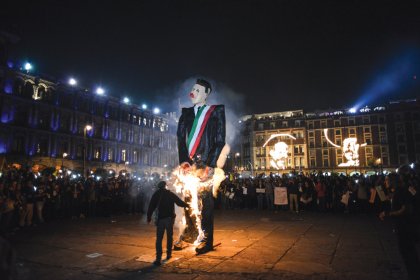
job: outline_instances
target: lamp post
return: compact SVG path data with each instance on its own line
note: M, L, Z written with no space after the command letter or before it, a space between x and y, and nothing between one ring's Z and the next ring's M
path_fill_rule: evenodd
M61 170L62 168L63 170L64 162L64 158L65 158L69 155L67 153L63 153L62 158Z
M92 126L90 125L86 125L84 128L84 137L83 154L83 176L86 176L87 172L86 174L86 149L87 151L86 146L86 135L88 130L89 132L92 128Z
M237 171L239 170L240 154L238 151L236 154L235 152L235 163L236 171Z
M382 160L383 159L379 158L376 160L376 164L379 165L380 171L380 175L384 174L383 173L382 166Z

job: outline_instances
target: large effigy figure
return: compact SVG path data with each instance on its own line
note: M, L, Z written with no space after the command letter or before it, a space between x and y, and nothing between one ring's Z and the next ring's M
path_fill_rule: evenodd
M224 160L218 160L225 145L225 140L226 128L225 121L225 110L224 105L207 105L206 100L212 89L211 84L207 81L199 78L189 94L193 107L183 108L182 113L179 120L177 133L180 168L184 172L194 172L199 178L199 182L210 181L217 167L221 168L224 164ZM202 234L198 238L199 243L195 251L200 254L213 250L213 232L214 216L213 183L193 194L197 196L201 214L197 216L202 222L197 226L201 228L196 228L195 218L189 213L185 216L187 225L181 237L184 241L190 242L198 235L197 230ZM186 201L195 199L186 197Z

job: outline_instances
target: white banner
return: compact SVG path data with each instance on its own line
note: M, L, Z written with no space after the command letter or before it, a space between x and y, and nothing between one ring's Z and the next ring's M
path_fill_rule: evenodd
M274 204L277 205L288 205L287 188L283 187L275 187L274 190Z
M263 188L256 188L256 193L265 193L265 189Z

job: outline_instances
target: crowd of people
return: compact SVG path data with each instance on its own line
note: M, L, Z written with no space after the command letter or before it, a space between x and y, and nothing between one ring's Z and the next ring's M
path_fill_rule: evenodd
M326 174L321 172L314 174L284 174L280 176L276 174L243 177L238 174L228 174L218 190L215 207L229 211L233 209L254 209L268 211L289 211L297 214L303 211L355 213L375 213L379 218L394 217L401 252L411 273L417 273L418 258L413 245L419 241L420 207L419 197L420 175L411 168L403 172L368 176L364 175L349 176L334 174ZM125 174L104 178L93 176L87 178L64 175L41 174L23 170L10 169L2 171L0 179L0 235L12 234L16 231L35 226L57 219L79 219L95 217L110 217L120 214L135 214L146 213L150 199L161 176L138 178Z
M323 173L311 174L284 174L280 176L274 174L243 178L238 174L229 174L218 190L218 196L215 202L215 209L250 209L299 212L304 211L358 213L389 211L391 207L391 195L398 189L405 189L410 202L410 212L419 213L418 193L420 176L412 171L398 174L363 176L323 175ZM96 175L86 179L65 175L59 176L38 174L28 171L11 169L3 172L0 181L0 232L5 233L22 228L35 226L51 220L67 218L72 219L101 216L105 217L125 213L134 214L145 213L154 188L160 177L135 178L127 174L99 179ZM288 196L279 203L277 189L284 189Z
M3 171L0 180L0 234L7 234L23 228L36 226L48 221L59 219L80 219L99 216L108 217L114 215L126 213L131 214L137 214L146 212L148 200L152 193L152 189L159 178L149 177L140 179L131 177L126 174L107 178L101 178L94 176L87 178L64 175L56 176L52 174L43 174L22 170L11 169Z
M219 202L224 209L249 209L288 210L298 213L302 211L335 212L355 212L360 213L379 212L390 207L390 195L398 188L406 189L412 196L413 207L419 203L415 202L419 195L412 195L418 191L420 180L420 176L413 171L399 174L393 173L386 175L361 175L349 176L320 173L306 174L285 174L281 176L273 174L268 176L263 174L255 177L242 178L237 176L223 182L219 190L220 194ZM276 202L276 188L284 188L288 196L280 202Z

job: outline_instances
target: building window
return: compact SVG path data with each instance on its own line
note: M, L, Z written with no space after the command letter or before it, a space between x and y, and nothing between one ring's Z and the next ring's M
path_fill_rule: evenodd
M275 129L276 127L276 123L274 122L270 122L270 129Z
M341 135L341 130L340 129L336 129L335 131L335 135Z
M100 148L95 148L94 153L94 159L99 160L101 157L101 148L99 147Z
M24 137L16 137L12 143L12 152L18 154L22 154L24 151L24 144L25 142Z
M313 122L309 122L308 125L308 129L314 129L314 125Z
M340 120L334 120L334 126L340 126Z
M353 118L349 118L348 123L350 125L355 125L355 119Z
M336 157L337 165L341 164L342 162L343 164L343 158L342 151L341 149L337 149L336 152Z
M264 128L264 124L263 123L259 123L258 126L258 130L263 130Z
M315 165L316 167L316 162L315 158L310 158L310 166L314 167Z
M369 116L364 116L363 119L363 123L365 124L369 124L370 123L370 119Z
M310 139L309 142L309 147L311 148L315 148L315 143L313 139Z
M288 122L287 121L283 121L282 123L282 127L288 127Z
M126 160L127 162L127 154L125 149L124 148L121 152L121 160L125 162Z
M133 163L137 163L138 161L138 152L139 151L135 150L133 152Z
M341 146L341 138L336 138L335 143L336 145Z
M114 156L114 149L112 148L108 148L108 152L107 159L110 161L112 161Z
M322 147L327 147L328 145L326 138L323 136L321 138L322 143Z
M396 132L400 133L404 133L404 125L402 124L396 124Z
M387 143L387 139L386 135L382 134L380 134L380 143L382 144L386 144Z

